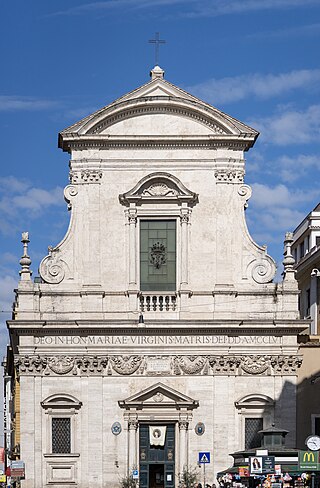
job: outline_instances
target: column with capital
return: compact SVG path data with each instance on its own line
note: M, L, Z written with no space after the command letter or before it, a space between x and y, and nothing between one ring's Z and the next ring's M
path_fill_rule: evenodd
M131 470L137 466L137 436L138 422L137 418L129 418L128 421L128 473L130 474Z
M129 227L129 289L136 289L136 284L137 280L136 273L136 240L137 242L136 235L137 213L136 208L128 208L127 215Z
M184 468L188 467L188 428L189 422L185 419L180 419L178 424L179 426L179 472L182 473Z

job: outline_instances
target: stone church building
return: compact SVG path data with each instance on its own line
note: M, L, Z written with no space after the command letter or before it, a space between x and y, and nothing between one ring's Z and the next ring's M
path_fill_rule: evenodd
M64 130L59 134L59 147L70 156L70 182L63 191L70 215L70 224L63 241L50 249L40 264L39 277L32 279L28 251L29 234L23 233L24 250L12 321L8 322L15 372L14 385L17 437L26 472L23 488L119 488L121 478L138 470L140 488L177 488L179 476L186 467L197 468L199 452L209 452L212 457L205 471L209 483L214 482L216 473L232 465L231 452L259 445L259 431L274 424L288 430L287 445L295 445L295 400L297 369L301 362L298 352L297 335L305 326L298 314L298 289L294 276L290 234L286 236L283 282L273 283L276 267L272 258L250 238L245 219L245 210L252 191L244 182L245 166L244 153L254 145L259 132L164 80L164 71L157 66L151 72L150 81Z

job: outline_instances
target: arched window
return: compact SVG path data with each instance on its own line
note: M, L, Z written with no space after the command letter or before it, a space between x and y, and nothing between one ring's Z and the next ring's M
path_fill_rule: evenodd
M76 415L82 404L82 403L72 396L61 394L57 394L49 397L41 403L41 405L47 415L47 454L71 454L75 452L75 441L76 419Z
M239 415L239 438L241 441L240 449L253 449L261 446L262 435L258 432L272 425L274 417L274 401L268 396L260 394L251 394L243 397L234 403Z

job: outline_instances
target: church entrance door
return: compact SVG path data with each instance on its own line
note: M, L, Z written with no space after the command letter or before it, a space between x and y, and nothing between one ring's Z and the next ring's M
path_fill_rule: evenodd
M159 445L155 446L150 444L149 424L139 423L139 447L140 469L140 488L175 488L175 424L161 424L162 428L165 425L166 429L164 444L163 446Z

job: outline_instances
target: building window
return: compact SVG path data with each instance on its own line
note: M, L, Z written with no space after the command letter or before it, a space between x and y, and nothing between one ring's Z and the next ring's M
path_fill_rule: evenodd
M59 417L55 418L52 418L52 453L56 454L57 453L63 454L67 453L71 453L71 419L67 417Z
M300 258L301 260L304 256L304 241L300 243Z
M141 291L176 291L176 220L140 220L140 287Z
M79 434L77 417L82 405L82 403L71 395L62 395L57 394L49 397L41 403L41 405L44 411L44 427L46 434L46 455L67 454L71 456L77 451L77 447L79 444Z
M316 246L319 247L320 245L320 236L316 236Z
M320 436L320 415L312 415L312 434L319 436Z
M294 257L296 264L297 262L297 248L295 248L294 251Z
M309 316L310 314L310 308L311 302L310 293L310 289L307 289L306 292L306 315Z
M245 418L245 449L251 449L256 448L261 446L261 441L262 437L261 433L259 433L263 428L263 419L261 418Z

